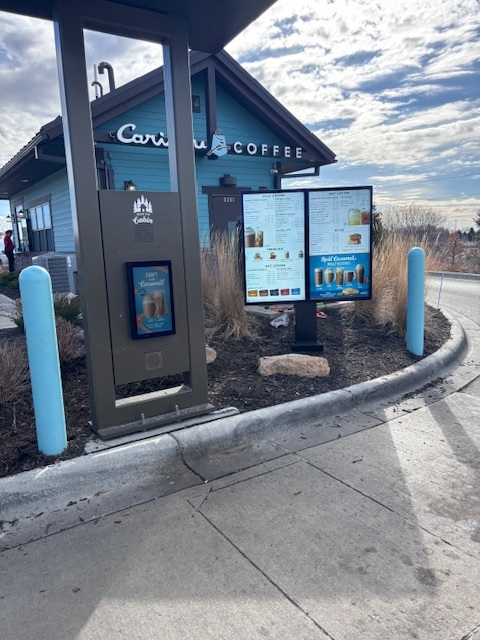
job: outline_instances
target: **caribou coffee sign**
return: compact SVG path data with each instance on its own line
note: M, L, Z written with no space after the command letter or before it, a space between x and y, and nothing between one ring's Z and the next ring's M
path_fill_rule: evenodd
M228 144L226 138L220 130L216 130L209 145L206 140L193 140L194 149L199 152L203 152L208 156L220 157L227 154L257 156L277 158L287 158L302 159L302 147L293 147L281 145L270 145L262 143L238 140ZM144 146L153 146L161 148L168 148L168 139L163 132L155 133L135 133L137 125L133 123L125 123L115 132L111 133L112 138L119 143Z

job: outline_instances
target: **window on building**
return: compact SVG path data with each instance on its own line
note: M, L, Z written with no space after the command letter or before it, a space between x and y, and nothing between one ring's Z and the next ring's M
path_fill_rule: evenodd
M28 208L28 213L30 249L33 252L40 252L53 251L54 247L52 226L50 204L48 201Z
M28 238L26 217L23 209L23 205L21 202L14 205L12 220L12 226L16 251L21 252L28 251Z

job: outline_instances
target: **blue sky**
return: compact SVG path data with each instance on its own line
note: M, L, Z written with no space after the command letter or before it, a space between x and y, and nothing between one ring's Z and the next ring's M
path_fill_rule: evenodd
M431 0L427 3L416 0L381 1L377 0L280 0L227 47L227 51L327 145L337 154L338 164L322 169L320 178L285 181L284 186L336 186L370 184L374 186L374 198L379 208L413 203L433 208L445 217L450 228L469 228L480 205L480 3L476 0ZM60 113L52 24L0 13L0 167L8 161L42 126ZM162 64L161 47L88 32L86 36L87 70L104 59L113 65L118 86Z

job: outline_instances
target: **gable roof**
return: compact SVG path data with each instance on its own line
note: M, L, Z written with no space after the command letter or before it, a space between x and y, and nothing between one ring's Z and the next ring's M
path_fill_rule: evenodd
M336 155L296 118L238 63L225 50L213 55L192 51L190 58L191 75L207 70L214 71L216 82L253 115L287 144L304 149L303 162L281 162L281 172L295 171L308 167L316 167L334 163ZM59 116L40 129L39 133L0 170L0 197L10 197L26 188L28 175L28 187L58 170L60 165L65 163L62 120ZM94 129L164 91L163 66L150 72L104 95L91 103L92 124ZM109 134L97 133L95 139L106 141Z

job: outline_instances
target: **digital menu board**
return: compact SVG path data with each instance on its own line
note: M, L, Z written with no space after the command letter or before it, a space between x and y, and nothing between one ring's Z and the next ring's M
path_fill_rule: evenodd
M243 223L246 297L247 303L273 303L281 301L304 301L306 297L305 236L305 196L303 191L285 191L274 192L251 192L243 194Z
M371 299L371 257L372 187L343 187L299 190L247 192L242 194L246 304L266 304L291 302Z
M172 290L172 274L170 261L150 261L146 262L126 262L129 299L130 304L131 334L132 339L142 339L175 333L175 321Z
M371 298L371 228L372 190L368 187L363 188L310 190L307 192L309 229L309 300L323 300Z

